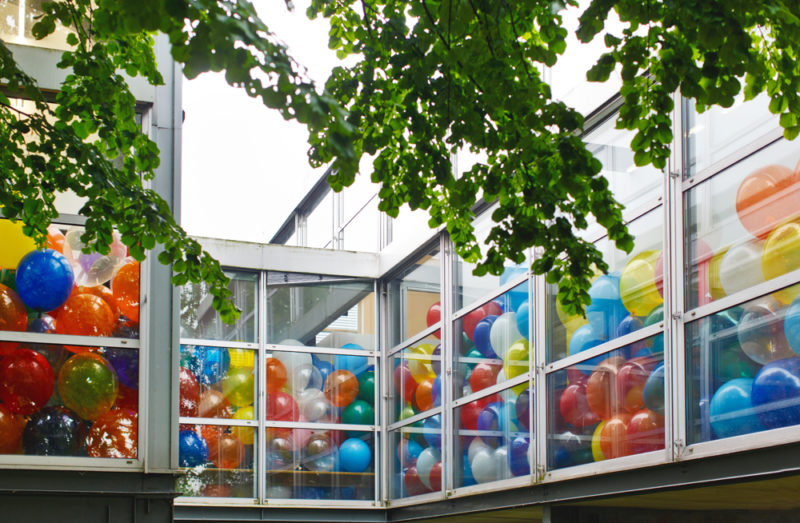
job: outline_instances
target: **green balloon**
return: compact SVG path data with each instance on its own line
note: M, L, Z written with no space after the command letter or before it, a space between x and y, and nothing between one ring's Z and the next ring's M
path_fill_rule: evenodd
M356 400L347 406L343 411L341 419L343 424L368 425L373 425L375 422L374 410L370 404L362 400Z
M466 356L466 358L485 359L486 359L484 355L479 352L476 348L473 348ZM467 363L467 367L471 370L476 366L477 362L469 362L471 363Z
M371 405L374 403L375 381L375 376L374 371L368 371L361 374L358 379L359 389L357 398L366 402Z
M462 331L462 338L460 346L460 352L465 355L474 349L474 343L469 338L466 333Z

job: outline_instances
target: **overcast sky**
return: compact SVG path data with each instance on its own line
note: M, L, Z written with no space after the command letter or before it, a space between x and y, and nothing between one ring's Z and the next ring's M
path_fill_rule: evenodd
M322 175L323 170L310 168L307 158L307 133L303 125L285 121L279 114L264 107L260 100L251 99L242 91L229 87L221 74L205 74L191 81L183 80L183 104L185 112L183 131L182 180L182 224L190 234L240 240L267 242L314 182ZM335 53L327 48L328 23L325 19L309 20L305 15L309 0L294 0L295 10L289 13L283 0L260 0L255 2L264 21L287 44L296 60L307 67L312 78L323 84L336 61Z

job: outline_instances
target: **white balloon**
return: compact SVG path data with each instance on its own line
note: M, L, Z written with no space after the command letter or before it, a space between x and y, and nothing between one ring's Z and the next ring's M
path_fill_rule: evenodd
M495 449L494 456L495 464L498 476L498 479L504 479L512 477L508 455L508 447L504 445Z
M422 451L417 459L416 467L419 478L427 488L432 489L430 478L430 473L432 468L437 462L441 461L441 456L439 451L432 447L428 447Z
M484 450L491 450L489 446L479 437L473 439L468 448L467 456L470 463L472 463L474 457L479 451Z
M763 241L752 239L745 242L734 245L726 252L721 261L720 268L720 282L727 296L749 288L764 282L761 266L762 259Z
M287 381L286 386L291 391L300 391L306 388L312 376L313 370L312 358L310 354L291 352L277 351L272 355L283 364L287 372Z
M515 342L523 338L517 327L516 316L515 312L508 312L497 318L493 324L490 331L490 342L494 351L498 357L502 359L510 346Z
M300 409L301 415L311 422L315 422L325 418L330 418L332 408L330 403L320 389L308 388L298 393L297 397L297 401Z
M478 483L484 483L498 480L498 469L493 450L487 447L482 449L475 453L470 463L471 465L473 476Z

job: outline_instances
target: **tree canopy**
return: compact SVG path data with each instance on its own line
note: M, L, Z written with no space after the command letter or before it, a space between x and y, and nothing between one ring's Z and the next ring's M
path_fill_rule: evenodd
M235 316L220 266L176 224L165 201L142 185L158 167L158 149L136 126L134 99L121 73L144 76L152 84L162 83L153 54L153 32L167 34L173 56L190 78L207 71L225 71L226 81L309 128L312 163L334 167L329 182L335 191L353 183L362 155L375 155L373 181L381 185L379 209L395 217L403 204L428 210L432 227L445 224L461 258L477 264L477 274L502 272L504 259L522 263L527 247L538 248L532 270L559 286L559 298L570 311L589 301L588 290L594 268L607 269L599 250L578 236L593 220L603 226L617 247L629 252L634 244L599 164L581 140L584 117L554 97L541 71L555 64L566 49L563 8L578 6L578 0L313 0L307 15L330 18L330 47L350 65L337 67L323 89L309 80L250 2L215 0L62 0L46 4L33 34L42 39L61 24L72 29L60 66L72 71L51 104L5 46L0 44L0 78L8 94L20 93L36 102L36 114L21 114L0 94L0 131L6 144L0 156L4 177L0 200L5 216L25 222L25 231L43 243L48 223L58 215L53 205L53 191L71 190L87 199L81 213L87 217L85 242L103 252L116 225L134 257L142 259L148 249L163 245L159 260L173 265L175 284L203 280L209 283L216 307L228 319ZM622 22L622 31L602 35L608 50L586 74L589 81L606 81L614 70L621 72L623 103L616 126L633 131L634 163L664 168L670 153L673 92L695 100L700 111L712 105L730 106L741 92L749 100L766 91L788 139L800 134L800 4L793 0L730 0L699 3L688 0L593 0L584 4L577 35L583 43L599 37L612 14ZM482 255L472 225L477 200L498 203L491 216L495 222ZM464 148L484 153L486 158L458 177L451 166L452 153Z

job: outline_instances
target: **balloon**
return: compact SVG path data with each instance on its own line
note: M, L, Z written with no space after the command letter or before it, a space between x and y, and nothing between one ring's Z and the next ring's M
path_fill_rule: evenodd
M515 410L516 418L521 429L525 430L529 430L530 419L530 389L527 388L518 394L515 404Z
M461 486L466 486L475 485L476 483L475 479L473 475L470 463L468 459L462 458L462 465Z
M0 399L12 414L30 415L45 406L52 394L54 386L54 374L48 361L39 353L30 349L21 348L0 359Z
M419 455L423 450L420 444L413 440L402 438L398 444L397 451L397 458L401 465L402 468L410 465L415 465Z
M370 364L369 359L365 356L341 355L336 355L334 359L334 369L347 370L358 376L365 371L366 371ZM342 348L354 350L364 350L361 346L351 343L347 343Z
M663 353L664 349L664 337L663 333L660 333L645 341L645 345L650 347L652 354L658 354ZM651 311L645 320L643 325L645 327L657 324L663 321L663 305L659 305Z
M464 332L470 341L474 341L474 331L478 323L487 316L486 311L480 307L463 316L462 323Z
M287 372L285 367L281 361L274 357L270 357L265 360L266 376L266 388L267 392L276 392L281 390L287 381Z
M232 409L229 401L222 392L214 389L204 389L200 395L198 405L198 416L204 418L232 418ZM269 400L269 396L266 398Z
M32 414L28 420L22 435L23 449L26 454L53 456L76 456L85 442L86 434L86 425L75 413L64 407L53 406L44 408Z
M98 354L89 352L82 352L74 355L64 363L58 375L58 391L64 405L74 411L82 418L88 420L95 420L107 412L113 407L118 391L118 383L116 375L108 361Z
M300 409L300 415L310 422L329 421L333 421L332 406L320 389L313 388L309 388L300 392L297 396L297 402Z
M498 317L491 326L490 333L490 341L493 351L500 359L504 358L505 354L511 345L517 341L524 338L517 328L516 314L513 312L508 312Z
M247 368L251 370L255 367L255 351L246 349L229 348L228 350L231 361L230 366L232 368Z
M375 371L367 371L358 376L358 382L359 388L357 398L362 400L370 404L373 404L375 400Z
M469 430L477 430L477 423L478 417L483 409L483 406L477 401L472 401L460 407L460 414L461 428Z
M508 432L508 419L502 402L494 402L484 407L479 415L477 419L477 430L484 432ZM504 439L504 436L497 436L486 434L480 437L488 446L497 448Z
M659 450L664 448L665 435L664 430L664 420L663 416L656 414L649 410L643 409L633 415L628 423L627 432L627 438L630 448L631 454L635 454Z
M139 354L137 350L126 349L122 348L104 348L100 353L112 366L120 383L125 386L134 389L138 389L139 375Z
M33 239L25 235L23 231L23 224L20 222L13 222L7 219L2 219L0 222L0 237L3 247L0 251L0 267L10 269L16 268L25 254L37 248Z
M273 357L280 361L285 368L287 377L286 384L287 388L291 391L299 391L305 389L308 384L311 377L313 364L311 355L306 353L281 351L273 353Z
M212 445L209 441L209 456L211 460L217 468L226 469L234 469L239 467L244 457L244 445L242 441L234 435L229 433L222 433L213 445L212 451Z
M628 315L622 319L617 327L616 332L616 337L620 337L629 334L638 330L643 327L643 323L642 319L635 316Z
M586 396L586 378L575 383L572 383L565 388L561 395L559 403L559 409L565 421L576 427L581 428L596 424L600 418L590 408Z
M506 379L511 379L526 373L528 370L530 351L526 340L522 339L511 345L505 355L503 365L503 369ZM512 388L514 393L519 393L527 388L527 383L522 383Z
M431 391L431 395L433 402L434 406L441 406L442 397L441 384L441 376L437 376L434 381Z
M414 496L423 494L431 490L422 482L415 466L411 466L403 470L402 475L402 481L406 497L407 496Z
M497 382L497 375L499 370L498 366L485 363L480 363L475 366L470 376L469 383L473 393L493 385Z
M517 436L510 443L508 452L509 468L512 475L517 476L521 476L530 474L530 464L528 460L529 439L527 437Z
M111 336L116 325L116 321L112 309L103 299L91 294L74 294L68 298L63 307L56 315L56 333L89 336Z
M634 358L623 364L620 368L616 378L617 396L623 409L630 414L636 413L644 407L643 391L646 382L657 362L653 357L647 356Z
M64 234L59 230L58 226L52 224L47 227L47 248L57 251L63 254L63 250L64 246L65 238Z
M114 407L118 409L124 409L137 412L139 407L138 389L133 389L120 384L116 400L115 401Z
M709 410L711 427L717 438L724 438L764 430L765 428L753 408L751 397L751 392L753 383L752 379L739 378L727 382L718 388L711 399Z
M794 355L785 336L783 322L778 311L779 306L774 299L767 297L746 304L743 308L743 313L740 319L737 331L739 343L743 352L754 361L760 364L765 364L771 361L790 357Z
M592 284L589 290L591 302L585 310L588 323L598 338L605 340L613 338L616 333L618 325L628 314L620 296L620 277L613 274L600 275Z
M335 370L327 378L324 385L323 391L327 399L336 407L343 407L348 405L356 398L358 391L358 382L355 376L350 372L346 370Z
M124 409L112 410L101 416L93 423L87 438L87 449L90 457L120 458L134 459L137 457L138 439L138 416L136 412Z
M235 426L231 426L231 433L241 440L244 445L252 445L254 442L254 437L255 433L253 428L249 427ZM237 410L233 415L233 419L242 420L251 420L255 419L255 413L253 407L244 407Z
M441 372L441 363L442 349L441 344L437 344L433 351L431 355L431 364L434 374L438 376Z
M530 311L530 307L528 301L526 301L521 304L519 308L516 312L516 325L519 332L524 339L529 339L529 329Z
M752 404L758 412L758 417L765 427L769 429L795 425L800 423L800 358L792 357L768 362L757 374L752 385L751 398Z
M711 273L711 264L714 257L714 253L705 241L699 238L687 244L687 252L685 253L687 270L686 275L686 285L692 290L696 290L696 306L708 304L714 299L712 290ZM659 293L663 296L663 252L659 259L656 269L656 278L659 289ZM718 278L718 271L715 277Z
M414 394L414 402L417 412L422 412L433 408L432 390L434 381L433 379L428 379L419 383Z
M405 362L397 366L396 366L393 373L395 390L406 402L411 402L418 385L411 374Z
M598 415L602 420L610 420L616 413L620 411L620 399L617 394L616 380L619 369L624 362L624 358L617 356L612 356L601 363L589 377L586 386L586 398L592 412Z
M13 454L19 452L21 443L23 430L26 423L25 417L13 413L4 405L0 402L0 454Z
M437 302L430 306L427 312L426 317L426 326L430 327L437 323L441 320L441 303L437 301ZM435 332L434 336L440 339L440 334Z
M479 452L483 450L492 451L492 448L487 445L480 437L475 437L471 442L467 448L466 456L469 461L472 462L475 456Z
M112 281L111 287L114 299L120 311L129 319L135 322L139 322L139 298L140 294L139 279L140 270L138 261L129 261L119 268Z
M254 400L254 377L252 369L242 368L231 368L222 381L222 388L223 392L228 399L231 405L238 407L244 407L252 404Z
M788 343L795 354L800 355L800 299L796 298L785 312L784 319L784 333Z
M483 447L476 451L470 460L471 469L475 480L479 483L485 483L495 481L499 478L499 472L497 464L494 457L494 451L488 447Z
M730 295L757 285L765 281L763 275L761 264L762 260L763 242L751 239L730 247L725 254L720 263L720 281L725 295Z
M655 266L661 251L649 250L640 253L629 260L622 272L619 285L621 299L625 307L634 316L646 316L657 306L662 303L663 299L657 289L655 277Z
M764 242L761 263L762 272L765 280L769 280L790 272L800 267L800 216L795 216L790 220L778 225L769 235ZM800 293L800 285L795 285L777 291L772 295L783 304L790 304ZM795 213L800 209L800 196L795 204L796 208Z
M421 383L426 380L436 378L432 368L431 356L435 347L431 344L427 343L422 343L404 350L404 357L407 358L408 366L409 371L417 383Z
M319 389L321 390L324 384L324 382L333 370L333 365L326 361L320 360L318 357L313 363L314 367L319 370L320 378Z
M604 428L607 422L602 420L595 428L593 432L591 443L591 448L592 456L595 462L604 461L606 457L603 452L601 446L601 435Z
M511 309L517 310L522 303L528 298L528 286L527 282L523 282L510 290L503 296L510 301ZM506 267L504 271L500 276L499 281L499 285L502 286L520 276L527 273L527 268L523 267Z
M475 344L475 348L484 356L488 358L496 358L497 356L492 347L491 342L491 332L493 324L499 318L493 315L491 316L487 316L480 320L475 327L473 334L473 339Z
M179 415L182 417L198 417L198 406L200 391L200 387L193 373L185 367L180 367L179 372L179 388L180 392Z
M624 456L630 454L630 447L627 436L628 427L631 417L628 413L620 413L606 421L600 433L600 447L605 458L612 459Z
M298 404L292 396L282 392L267 394L266 401L266 419L272 421L288 421L295 422L299 420L300 412Z
M797 214L800 197L798 181L798 174L787 167L778 165L768 165L751 173L740 183L736 196L736 209L739 219L744 227L753 235L760 238L764 238L774 229L777 224L790 216Z
M664 363L660 362L648 376L642 391L642 399L645 406L650 410L659 415L664 416L664 411L665 396L664 387L664 374L665 370Z
M230 356L227 348L215 347L196 346L188 349L190 358L188 362L188 367L196 376L200 384L208 386L215 384L222 380L227 373L230 366Z
M417 460L416 469L420 479L427 489L432 489L430 481L430 472L434 465L441 460L441 454L436 448L428 447L421 452Z
M368 445L360 439L356 438L349 438L343 442L339 448L339 462L342 470L349 472L354 472L358 473L363 472L368 468L372 460L372 452Z
M441 484L443 468L442 461L439 461L432 466L429 475L429 479L432 491L441 491Z
M194 467L203 465L208 461L209 451L208 446L205 440L195 432L190 430L184 430L179 432L179 466L184 467Z
M588 323L588 319L584 317L584 315L580 313L576 314L569 314L559 300L556 297L556 312L559 319L563 326L566 328L567 332L575 332L580 327Z
M24 303L15 291L5 285L0 284L0 330L5 331L25 331L27 327L27 312ZM8 355L20 345L15 342L0 342L0 356ZM1 223L6 220L0 220Z
M375 414L371 405L363 400L355 400L346 407L342 413L341 422L345 424L364 425L371 425L375 424Z
M53 250L36 250L26 254L19 263L15 280L17 292L24 303L32 309L43 312L50 311L59 307L67 300L73 288L74 278L71 266L63 254Z
M429 446L437 449L441 449L442 439L441 415L437 414L426 419L423 424L423 433L425 441L427 442Z
M568 349L569 355L577 354L603 343L604 341L595 334L591 326L589 324L581 326L577 329L570 339ZM595 366L603 360L605 356L601 355L587 360L575 366L575 367L585 374L591 373Z
M708 270L709 292L712 300L718 300L727 295L722 285L721 274L721 265L724 257L728 251L728 247L723 248L712 255L708 265Z

